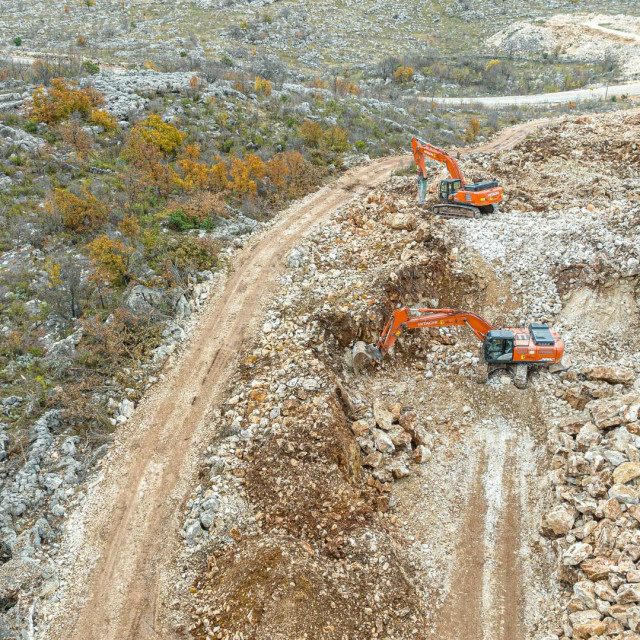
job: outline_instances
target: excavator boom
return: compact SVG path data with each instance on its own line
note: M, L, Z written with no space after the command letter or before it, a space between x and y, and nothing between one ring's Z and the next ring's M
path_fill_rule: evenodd
M464 325L470 328L479 340L483 341L487 333L495 327L479 316L471 312L455 309L410 308L404 307L395 310L387 322L377 343L376 347L382 356L386 355L402 332L407 329Z
M465 181L458 163L454 157L442 150L414 136L411 141L415 163L422 175L423 179L427 179L427 171L424 158L426 156L446 166L451 178L460 180L464 188Z

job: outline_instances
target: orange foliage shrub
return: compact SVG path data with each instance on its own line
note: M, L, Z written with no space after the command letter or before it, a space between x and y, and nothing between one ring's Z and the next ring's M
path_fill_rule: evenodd
M274 200L278 201L299 198L306 194L313 185L313 178L311 170L311 166L299 152L286 151L273 156L267 164L267 176L275 189Z
M179 150L186 136L186 134L171 124L163 121L160 116L154 114L149 116L144 120L136 124L131 131L131 138L139 137L151 145L160 152L166 155L173 155Z
M89 255L96 270L95 277L101 280L105 280L110 284L118 286L125 286L131 279L130 268L130 264L134 249L126 245L118 239L113 239L105 234L98 237L88 244Z
M400 66L393 74L395 81L400 84L405 84L409 82L413 77L414 71L411 67Z
M72 113L77 112L84 117L88 116L93 109L104 104L104 98L100 93L90 88L79 90L74 83L69 83L61 78L53 79L48 90L41 86L34 91L30 116L40 122L44 122L48 124L53 124L69 117Z
M222 161L219 161L209 169L209 187L213 192L219 193L227 190L229 185L228 174L228 167L226 163Z
M118 229L126 236L130 238L135 238L139 233L140 229L140 225L138 220L135 216L131 215L125 215L122 221L118 225Z
M88 119L89 123L96 126L102 126L105 131L109 132L117 130L118 126L116 118L111 114L105 110L99 109L93 109L90 113Z
M255 92L267 96L271 95L272 91L272 83L268 80L259 76L255 76L254 87Z
M323 135L323 130L320 124L317 122L305 119L301 124L299 128L299 134L306 146L313 148L318 148Z
M247 154L244 160L236 157L233 160L229 171L231 179L229 186L236 197L241 198L247 196L254 197L257 191L257 185L256 180L263 178L266 174L267 168L264 162L257 156L253 154Z
M357 83L354 82L347 78L342 78L338 77L340 78L336 78L335 85L335 92L339 95L343 96L350 95L360 95L360 89Z
M64 144L73 148L81 155L90 151L93 145L93 140L91 136L87 134L77 121L73 119L67 122L64 122L57 126L57 130Z
M122 153L122 158L133 166L140 174L139 179L135 181L136 189L142 190L149 186L156 188L160 193L165 194L169 193L173 187L174 181L174 174L160 151L150 142L140 135L135 135L131 132L126 141Z
M206 220L216 216L220 216L224 213L225 203L220 195L205 191L195 194L179 205L183 212L189 217L195 220L198 224L202 224Z
M98 230L107 222L107 212L104 206L92 195L86 192L82 198L64 189L56 188L53 193L53 205L57 213L61 216L64 226L69 230L75 232L89 232Z

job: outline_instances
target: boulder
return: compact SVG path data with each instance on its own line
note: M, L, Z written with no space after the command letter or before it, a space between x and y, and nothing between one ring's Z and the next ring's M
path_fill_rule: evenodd
M628 385L633 383L634 379L634 374L632 370L628 368L612 365L596 365L584 367L582 371L586 378L590 380L603 381L613 384L623 384Z
M623 421L619 413L620 405L619 400L614 399L612 400L604 400L600 401L591 409L591 413L594 424L600 429L604 429L619 425Z
M640 602L640 584L636 583L625 583L618 588L616 596L616 602L619 604L627 604Z
M386 431L390 429L394 421L394 415L386 403L379 399L374 402L373 409L375 421L378 427Z
M582 624L577 625L573 627L573 637L584 639L594 636L600 636L604 634L606 630L606 624L602 621L594 619Z
M356 420L357 421L352 422L351 427L353 432L356 437L360 437L365 435L369 432L373 425L366 419Z
M412 458L413 462L417 464L421 464L426 462L430 459L431 455L431 451L424 445L418 445L415 449L413 453Z
M638 504L640 500L639 499L638 491L630 486L622 484L614 484L608 491L609 496L616 499L619 502L629 505L634 504Z
M586 394L584 387L580 386L581 387L571 387L565 391L562 397L575 410L582 411L590 400L590 396Z
M389 435L380 429L374 428L372 431L373 438L377 449L382 453L392 453L395 451L395 447Z
M162 304L164 300L164 296L163 292L140 284L135 284L123 294L123 306L136 316L153 314Z
M624 462L615 469L613 473L613 479L615 483L625 484L640 476L640 463L636 462Z
M362 462L363 465L373 468L377 468L381 463L383 458L382 454L378 451L374 451L365 457Z
M586 580L577 581L573 586L574 597L579 600L588 610L594 610L596 607L596 603L595 586L593 582ZM581 622L586 622L586 620L582 620Z
M396 230L406 230L411 231L415 229L417 225L417 219L412 213L395 213L387 217L386 223L389 228Z
M548 537L558 537L567 534L572 528L575 521L576 514L574 508L570 505L565 503L556 506L544 514L541 525L541 532Z
M600 556L584 560L580 563L580 567L585 573L589 579L593 581L600 580L607 578L611 572L615 571L617 567L614 561L608 558Z
M576 566L591 556L593 549L592 545L582 542L578 542L570 546L562 555L562 563L566 566Z
M398 425L394 425L388 432L389 437L395 446L401 448L405 448L410 447L412 439L410 434Z

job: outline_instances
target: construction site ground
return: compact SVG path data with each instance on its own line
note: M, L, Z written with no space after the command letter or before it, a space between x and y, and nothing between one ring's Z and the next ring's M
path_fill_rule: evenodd
M568 439L584 459L580 474L609 473L601 482L612 484L610 468L639 459L632 434L623 451L590 471L588 451L621 430L635 433L628 409L640 387L638 305L640 193L640 112L635 111L531 123L507 131L461 160L468 178L497 177L508 196L499 213L476 220L442 220L416 204L415 178L390 173L408 165L408 157L384 159L349 171L340 180L293 206L236 256L232 271L204 312L192 340L137 409L133 422L121 430L91 489L70 520L61 551L62 588L40 605L45 622L39 637L66 639L225 638L378 638L553 639L571 637L636 637L631 600L618 598L636 578L627 564L623 580L583 575L592 557L634 558L632 535L607 555L590 538L598 509L581 509ZM470 331L433 329L402 336L390 358L357 376L349 366L349 347L356 340L374 341L389 312L398 305L469 307L498 325L517 326L533 320L553 322L565 338L568 370L532 372L527 390L517 390L504 372L482 386L473 380L479 346ZM631 500L616 500L617 479L607 498L621 505L617 528L632 531ZM574 518L566 531L551 524L549 509L563 509ZM600 413L619 398L621 420L600 421ZM595 425L579 419L591 410Z

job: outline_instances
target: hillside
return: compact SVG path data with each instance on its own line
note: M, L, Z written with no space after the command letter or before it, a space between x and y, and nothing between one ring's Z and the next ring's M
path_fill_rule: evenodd
M510 640L633 639L640 630L639 552L640 405L639 314L640 119L635 93L591 93L591 86L638 80L636 4L627 0L531 2L268 2L93 0L54 2L6 0L0 14L0 640L345 638ZM478 344L472 333L459 328L405 332L385 360L355 374L350 348L356 340L374 342L391 310L406 305L469 307L501 327L548 321L567 342L563 364L530 372L528 389L516 389L505 371L478 385ZM430 213L445 171L430 162L427 204L419 207L409 141L415 135L456 153L468 179L497 178L506 194L498 212L478 219L446 220Z

